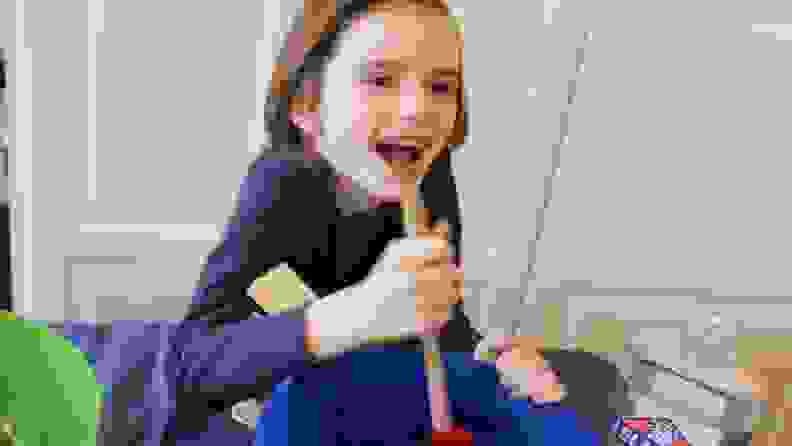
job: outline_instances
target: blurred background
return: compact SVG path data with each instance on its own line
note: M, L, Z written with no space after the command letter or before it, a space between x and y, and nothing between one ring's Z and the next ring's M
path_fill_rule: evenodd
M465 308L482 331L519 324L523 333L550 333L561 345L591 339L617 351L620 338L629 348L722 386L733 386L734 344L738 334L790 334L792 244L790 100L792 96L792 33L789 1L736 2L669 0L663 2L526 0L495 9L491 2L451 1L464 18L471 125L470 141L453 160L463 208L465 264L470 289ZM273 61L288 20L300 6L297 0L240 0L232 2L81 0L19 0L0 4L0 45L9 64L8 121L0 130L11 146L8 193L13 211L13 303L15 311L42 321L181 318L205 257L218 240L246 167L264 143L262 107Z

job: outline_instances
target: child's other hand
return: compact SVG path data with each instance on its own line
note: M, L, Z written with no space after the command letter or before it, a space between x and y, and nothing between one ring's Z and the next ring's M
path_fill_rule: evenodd
M538 403L549 402L556 402L562 400L566 394L564 387L560 382L557 375L538 351L544 344L541 338L524 336L501 336L483 340L476 350L477 359L488 360L494 363L499 372L503 384L512 389L512 396L518 398L530 398Z

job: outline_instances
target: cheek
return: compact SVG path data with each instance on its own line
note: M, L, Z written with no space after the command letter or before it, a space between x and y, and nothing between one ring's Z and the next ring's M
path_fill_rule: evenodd
M352 88L346 98L338 98L345 101L350 109L351 126L355 144L368 144L372 137L383 136L385 132L401 128L400 116L401 98L397 95L374 95L363 85L357 85ZM452 135L457 116L457 108L456 104L426 97L426 104L428 108L425 112L423 125L430 129L438 141L442 140L445 142ZM434 158L445 149L445 143L438 146L432 156Z
M399 109L398 98L381 95L372 95L364 85L353 89L352 99L353 107L353 127L357 143L366 144L374 138L385 136L394 129L399 128Z
M332 143L342 143L367 146L370 135L370 112L366 98L358 88L353 87L342 90L335 89L332 96L328 95L327 100L323 105L322 113L325 132L328 142Z
M352 109L352 131L355 145L368 145L376 127L376 114L372 112L371 105L367 94L362 86L355 86L352 90L351 98L350 98Z

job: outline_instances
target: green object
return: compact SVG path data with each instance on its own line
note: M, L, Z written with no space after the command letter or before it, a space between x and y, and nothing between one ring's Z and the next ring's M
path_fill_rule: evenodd
M464 32L464 20L461 11L455 8L450 16L452 31L462 33Z
M416 226L418 222L417 215L417 210L411 207L406 207L402 209L402 222L405 227Z
M782 416L764 415L766 416L754 416L752 425L753 432L769 433L770 432L783 432L783 427L784 425Z
M264 275L256 279L254 283L254 289L265 288L270 290L269 299L265 302L256 299L259 306L265 311L269 313L279 313L302 305L307 301L312 300L311 293L296 272L284 265L281 265Z
M484 361L496 361L498 357L498 352L494 350L489 350L487 351L482 353L481 358Z
M591 326L591 334L587 336L578 336L577 345L586 351L593 353L617 353L624 352L625 348L625 327L623 321L615 320L593 320Z
M736 360L738 367L748 369L752 368L752 358L755 353L777 353L792 352L792 336L739 336L736 341Z
M4 318L0 323L0 337L3 341L3 358L0 364L0 418L6 426L12 426L15 434L14 446L48 446L52 445L95 446L99 413L102 392L86 356L67 339L53 334L34 322Z
M562 332L561 328L562 324L562 310L560 304L545 304L543 309L544 323L544 335L545 347L553 349L560 349L561 347Z
M14 420L10 417L0 417L0 446L14 446L16 442L15 424Z

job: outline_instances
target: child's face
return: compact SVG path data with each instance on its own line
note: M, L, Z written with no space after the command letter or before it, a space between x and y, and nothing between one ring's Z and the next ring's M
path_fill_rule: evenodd
M409 177L425 175L431 163L447 146L454 129L458 111L462 46L461 36L452 25L451 19L447 16L416 7L407 6L393 9L380 9L355 22L339 43L337 55L327 66L318 114L305 113L295 122L311 135L321 128L321 136L313 143L344 174L350 176L382 198L398 198L399 183Z

